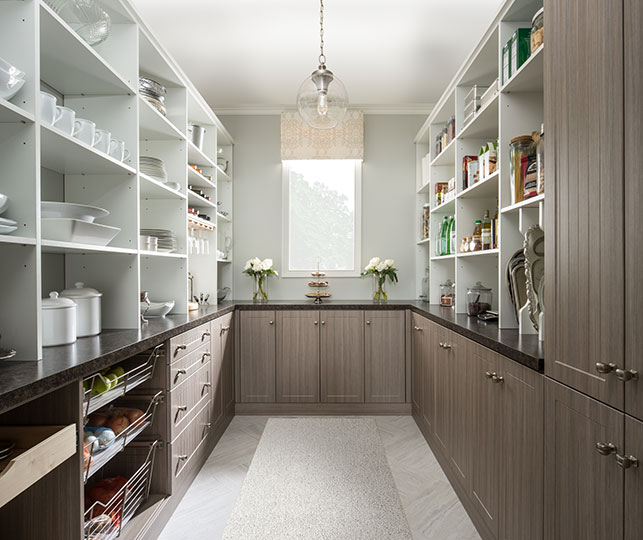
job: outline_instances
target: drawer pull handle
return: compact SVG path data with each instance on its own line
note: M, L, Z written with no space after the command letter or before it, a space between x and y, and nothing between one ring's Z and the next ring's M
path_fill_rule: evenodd
M615 370L615 374L618 379L626 382L631 380L635 380L635 381L639 379L639 375L638 371L634 370L624 370L617 368Z
M230 326L226 326L221 328L220 335L221 335L226 332L230 330Z
M209 429L212 427L212 423L210 422L209 422L205 424L205 426L208 430Z
M187 349L187 345L185 344L181 344L176 346L174 356L176 356L181 350L185 350Z
M185 405L181 405L183 406L178 406L177 409L179 411L187 411L188 407Z
M210 337L211 335L212 334L208 331L207 331L202 334L202 342L206 337Z
M182 375L183 375L187 374L187 370L183 369L178 369L180 370L177 370L174 381L178 381L179 377Z
M211 353L207 352L204 352L201 359L202 364L205 360L205 359L211 357Z
M632 467L639 468L639 460L635 457L631 455L629 456L622 456L617 453L616 458L617 464L624 469L628 469L628 468Z
M596 370L597 372L601 374L608 374L613 371L617 369L617 368L616 364L612 363L608 363L598 362L595 364Z
M417 331L423 331L423 328L416 326L414 326L414 330Z
M448 350L452 348L452 345L449 344L445 342L445 343L442 344L442 348L446 350Z
M503 383L504 381L504 377L494 374L494 375L491 380L492 380L492 382L497 384L499 383Z
M603 456L608 456L612 454L612 453L616 453L617 449L615 445L610 442L606 443L600 442L596 442L596 448L597 452Z
M211 387L211 383L209 382L207 382L202 385L204 386L202 387L207 388Z
M177 458L179 462L184 461L188 459L188 455L179 455Z
M493 379L497 374L495 372L491 372L487 371L485 374L486 378L493 380Z

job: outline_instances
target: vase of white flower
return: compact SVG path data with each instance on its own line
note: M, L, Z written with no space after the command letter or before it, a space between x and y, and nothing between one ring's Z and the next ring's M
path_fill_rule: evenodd
M386 291L386 280L388 276L391 283L398 283L397 270L394 266L394 259L387 259L383 261L378 257L373 257L360 275L364 276L373 275L373 299L374 303L383 303L387 302L388 298Z
M273 269L273 263L272 259L266 258L263 261L256 257L247 261L244 267L243 273L253 277L254 285L253 294L252 298L254 302L268 302L267 284L269 275L278 275L277 271Z

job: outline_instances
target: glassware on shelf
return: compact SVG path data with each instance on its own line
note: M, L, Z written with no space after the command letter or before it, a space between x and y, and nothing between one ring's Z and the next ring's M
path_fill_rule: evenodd
M444 307L455 307L455 284L449 279L444 283L440 284L440 305Z
M467 315L476 317L490 310L492 305L492 289L485 287L482 283L478 281L475 286L467 288Z
M530 32L530 49L532 54L543 44L544 38L544 7L536 12L532 19L532 24Z
M545 157L544 155L545 151L544 138L544 124L541 125L540 135L536 144L537 170L537 194L543 194L545 189L544 184L545 179L544 176L545 175L544 168Z
M46 2L64 21L70 25L79 36L91 46L95 46L101 43L107 39L111 31L111 17L101 6L96 0L46 0Z
M531 135L526 135L513 138L511 141L510 148L510 177L512 204L524 201L524 184L523 161L523 157L528 158L529 155L534 153L534 143Z

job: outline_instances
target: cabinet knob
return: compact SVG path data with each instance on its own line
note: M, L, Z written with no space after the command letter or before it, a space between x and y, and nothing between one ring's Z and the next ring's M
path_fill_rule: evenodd
M603 456L608 456L613 453L616 453L617 449L613 443L609 442L605 443L601 442L596 442L596 448L597 452Z
M320 323L318 321L314 321L314 325L318 326L317 325Z
M369 321L368 319L366 322L366 325L370 325L371 323L370 319Z
M423 328L416 326L414 326L414 330L417 331L423 331Z
M598 362L595 364L596 370L597 372L601 374L608 374L617 368L616 364L612 363L608 363Z
M269 323L270 325L274 325L274 321L272 320L270 320Z
M628 469L628 468L632 467L639 468L639 461L636 457L632 456L624 456L617 453L615 457L618 465L624 469Z
M325 322L323 319L321 322L322 326L325 326Z
M618 379L625 382L633 380L639 380L639 375L638 371L634 370L624 370L617 368L615 370L615 374Z

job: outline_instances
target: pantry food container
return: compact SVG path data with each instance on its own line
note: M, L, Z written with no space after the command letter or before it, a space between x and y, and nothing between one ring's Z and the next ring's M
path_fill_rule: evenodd
M531 52L530 41L531 28L517 28L510 41L511 45L510 50L510 60L511 64L510 69L510 76L513 76L529 57Z
M203 150L204 138L205 132L205 128L199 125L195 124L190 124L188 127L188 131L189 139L199 150Z
M440 285L440 305L444 307L453 307L455 304L455 284L449 279L444 283Z
M524 200L524 178L522 170L522 156L528 156L534 153L534 143L531 135L517 136L511 140L510 149L510 179L512 204L520 202Z
M467 288L467 312L469 316L473 316L475 317L481 314L485 313L491 309L492 299L492 291L490 288L486 288L481 282L477 282L475 286Z
M60 293L60 297L72 299L77 304L76 313L76 319L77 337L83 337L96 335L100 333L102 329L101 324L101 301L102 293L93 288L85 287L83 282L76 282L74 288L64 290Z
M48 299L42 299L42 345L45 347L70 344L75 342L77 337L76 328L76 303L72 300L68 298L60 298L58 292L51 292Z
M544 22L544 7L538 10L532 19L532 23L530 37L531 52L532 54L543 44Z

